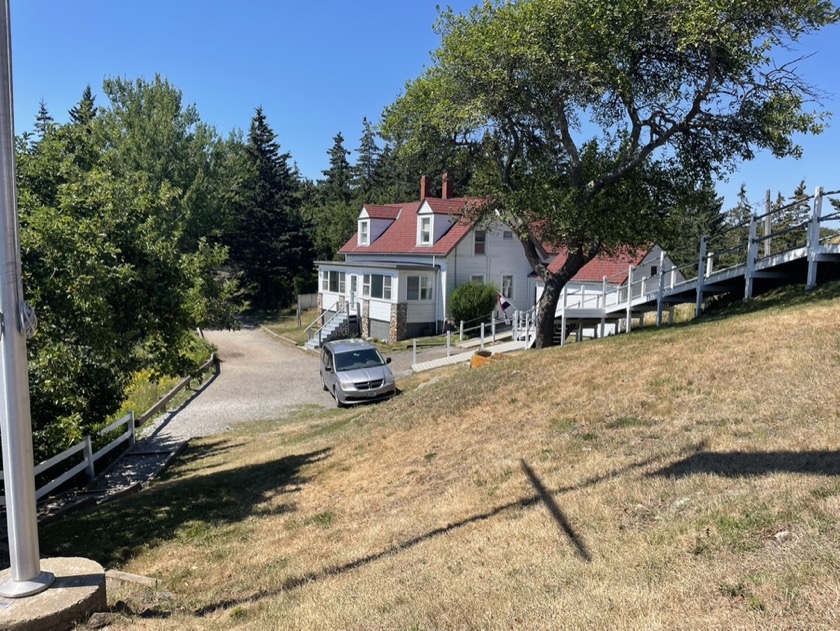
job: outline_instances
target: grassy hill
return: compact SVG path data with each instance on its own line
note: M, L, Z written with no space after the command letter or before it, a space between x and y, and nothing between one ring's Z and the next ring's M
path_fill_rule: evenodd
M698 629L702 628L821 629L840 628L840 456L838 372L840 365L840 285L830 284L810 293L791 288L712 314L698 322L515 356L478 369L455 368L416 376L400 384L406 392L392 402L347 410L302 410L293 418L195 442L165 478L140 494L42 529L43 555L83 555L126 571L160 578L165 597L130 587L110 592L124 616L112 628L181 629Z

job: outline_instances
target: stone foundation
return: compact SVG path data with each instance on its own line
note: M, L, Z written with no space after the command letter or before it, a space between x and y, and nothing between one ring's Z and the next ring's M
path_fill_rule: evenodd
M368 300L363 300L362 303L361 326L361 336L364 338L370 338L370 317L369 319L370 301Z
M391 304L390 333L390 344L408 338L407 316L407 304L403 303Z

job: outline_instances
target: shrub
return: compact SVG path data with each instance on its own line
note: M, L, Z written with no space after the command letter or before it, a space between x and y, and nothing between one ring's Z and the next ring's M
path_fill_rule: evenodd
M489 315L497 304L498 296L497 290L494 286L482 283L471 282L455 288L450 300L450 316L456 324L461 321L470 322Z

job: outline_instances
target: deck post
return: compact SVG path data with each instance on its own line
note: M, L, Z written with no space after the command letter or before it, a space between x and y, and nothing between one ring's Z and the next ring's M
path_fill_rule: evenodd
M815 192L813 212L810 223L808 227L807 252L808 267L807 276L806 289L812 289L816 287L817 281L817 273L818 257L820 238L820 225L821 209L823 197L823 191L822 187L817 187Z
M492 343L496 343L496 323L495 316L493 316L491 322L491 333Z
M656 324L657 327L661 327L663 322L663 310L664 300L665 278L664 271L665 253L662 249L660 253L658 275L659 284L658 285L657 301Z
M413 346L412 365L413 365L417 363L417 340L415 337L413 340Z
M766 237L764 241L764 257L767 257L771 255L771 244L772 238L770 238L772 230L772 222L770 213L772 209L771 194L770 188L766 191L765 206L764 229L764 237Z
M748 301L752 298L753 290L753 278L755 270L758 246L757 233L757 215L753 212L750 216L749 234L747 246L747 254L744 274L745 276L745 285L744 302Z
M567 319L566 315L567 299L567 286L564 285L562 292L562 301L561 324L561 346L565 345L566 339L566 331Z
M480 330L480 350L484 350L485 334L485 323L481 321Z
M460 321L459 338L459 343L463 342L464 332L464 321L462 320Z
M708 242L708 238L705 235L701 237L697 276L696 296L695 313L695 317L699 317L702 313L703 291L703 287L706 274L705 270L706 266L706 262Z
M83 440L84 445L83 448L83 455L86 468L86 473L89 480L93 480L95 477L95 468L94 464L92 444L90 435L86 435Z
M625 332L630 334L631 330L631 314L632 294L633 272L633 267L631 264L628 268L627 291L626 317Z
M451 331L447 331L446 336L446 356L449 357L451 356Z
M600 326L600 337L603 339L605 336L606 314L607 300L607 277L603 275L602 284L602 294L603 298L602 311Z

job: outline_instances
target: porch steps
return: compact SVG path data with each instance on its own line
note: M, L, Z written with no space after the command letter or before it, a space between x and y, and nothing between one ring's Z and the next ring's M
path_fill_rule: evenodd
M308 341L303 345L306 349L314 351L318 350L322 345L331 339L334 334L348 323L348 316L344 313L339 313L334 317Z
M420 372L437 368L444 366L470 362L475 350L465 352L424 362L420 362L412 365L413 372ZM494 344L485 344L485 350L497 353L511 352L525 349L526 345L524 340Z

